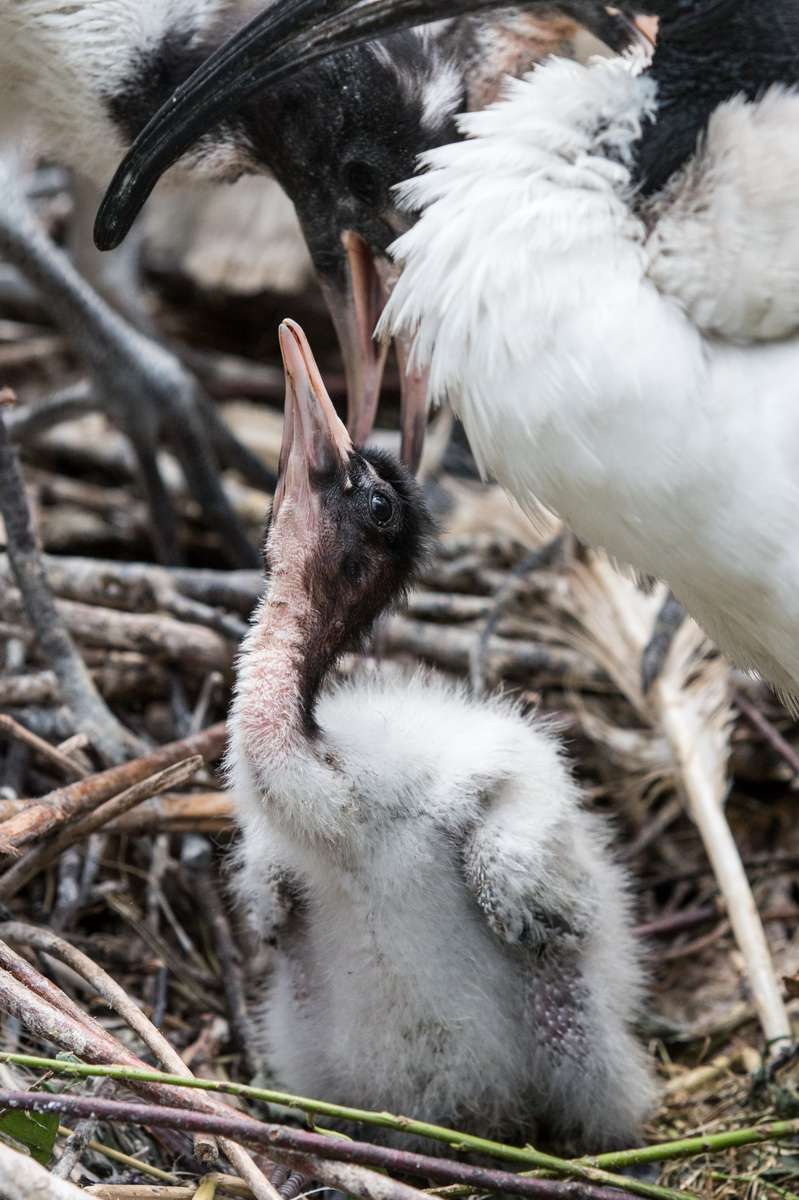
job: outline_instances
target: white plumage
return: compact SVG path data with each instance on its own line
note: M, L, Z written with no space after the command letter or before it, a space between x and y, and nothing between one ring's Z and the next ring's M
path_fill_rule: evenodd
M324 691L315 714L322 734L318 744L276 755L248 740L243 712L266 676L253 631L242 652L237 701L232 714L231 771L242 838L236 890L251 909L259 935L276 939L275 959L262 1012L262 1046L269 1069L279 1083L292 1091L352 1105L395 1111L504 1138L556 1137L579 1150L634 1142L652 1098L652 1081L629 1026L641 1001L642 976L631 926L624 874L611 858L606 825L584 811L555 737L545 724L528 722L508 702L479 702L434 674L381 672Z
M453 401L480 462L531 512L539 502L561 514L579 536L645 573L664 579L720 646L742 666L755 668L788 694L799 688L799 560L795 541L799 504L795 467L799 417L794 393L799 351L796 340L752 341L796 328L797 239L783 237L799 143L785 133L798 100L775 90L755 105L733 100L713 117L702 156L664 196L661 230L657 207L649 209L652 231L635 207L630 165L643 121L658 108L655 83L620 60L582 66L558 60L507 86L504 102L460 120L467 141L425 155L426 172L403 186L405 203L424 210L420 222L395 244L403 269L382 328L416 332L416 363L430 362L433 395ZM743 343L710 336L695 321Z
M720 106L712 116L698 155L691 159L644 214L651 231L646 247L649 257L648 276L662 292L677 299L703 333L733 341L775 340L795 335L799 329L799 226L796 219L796 197L799 192L799 95L776 85L756 104L738 97Z

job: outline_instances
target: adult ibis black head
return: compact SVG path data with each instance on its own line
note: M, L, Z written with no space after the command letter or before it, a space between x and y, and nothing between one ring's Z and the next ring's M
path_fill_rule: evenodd
M349 400L348 424L356 445L362 445L373 425L387 348L373 341L372 334L387 294L387 247L408 224L397 207L390 187L414 172L418 156L427 148L456 140L455 114L464 107L462 77L438 46L419 31L404 31L383 40L343 50L273 87L265 97L262 90L243 101L232 116L254 167L271 170L294 203L343 352ZM424 383L402 371L403 457L415 466L421 451Z
M111 248L121 240L145 199L164 170L214 124L258 90L284 79L335 50L410 26L468 12L504 7L501 0L320 0L281 0L262 12L207 59L148 124L120 166L98 215L96 231L98 246ZM715 105L739 91L751 96L769 82L795 83L799 71L795 47L799 33L799 7L794 0L636 0L616 7L628 14L632 11L659 17L662 24L652 71L659 83L659 121L644 136L637 175L646 190L655 191L691 153ZM628 40L627 18L620 11L613 15L601 0L526 0L525 9L561 12L581 22L612 46L621 48ZM752 45L760 47L754 56L749 53Z
M410 218L400 215L390 187L413 174L420 153L457 138L454 115L475 100L467 94L467 58L485 58L479 37L466 49L439 36L443 27L398 32L364 46L354 46L379 28L380 20L392 25L412 24L421 12L420 0L397 20L385 0L370 4L368 26L348 29L344 0L286 0L267 9L210 55L174 93L139 134L115 176L97 217L95 236L100 249L118 245L160 174L220 121L241 148L244 169L271 169L294 201L342 345L350 399L349 426L357 443L373 422L385 353L371 338L388 287L386 249ZM404 346L398 345L403 393L403 459L415 466L422 447L425 381L406 373ZM534 3L531 7L549 21L555 8L587 25L606 41L619 46L629 38L628 26L592 0L572 0L564 4ZM533 42L529 59L559 49L559 18L555 17L550 41ZM474 0L448 0L448 11L455 13L481 7ZM497 77L509 66L497 63Z

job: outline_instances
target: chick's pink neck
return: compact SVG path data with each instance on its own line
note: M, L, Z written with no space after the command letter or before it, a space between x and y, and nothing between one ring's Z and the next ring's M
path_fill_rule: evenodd
M239 660L234 718L238 723L244 751L254 765L260 766L278 762L295 752L307 738L306 703L303 691L314 614L307 587L308 552L294 540L285 553L279 556L242 648Z

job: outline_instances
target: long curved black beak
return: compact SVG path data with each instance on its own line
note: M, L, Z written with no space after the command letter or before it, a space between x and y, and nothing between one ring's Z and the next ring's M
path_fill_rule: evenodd
M160 176L205 133L257 91L274 84L338 49L413 25L507 5L507 0L277 0L221 46L182 84L142 130L116 172L99 209L93 234L99 249L114 249L123 239ZM619 49L630 42L630 22L622 12L611 13L601 0L526 0L526 7L551 12L555 9L585 25L612 48Z

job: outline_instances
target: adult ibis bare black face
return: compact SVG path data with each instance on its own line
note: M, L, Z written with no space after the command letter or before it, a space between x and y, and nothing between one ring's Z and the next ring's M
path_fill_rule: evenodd
M220 47L187 79L142 130L116 174L97 216L95 235L99 248L112 248L122 240L157 179L196 141L224 118L253 165L272 170L294 201L342 345L350 395L349 425L357 444L372 425L385 353L370 337L386 292L388 263L382 255L408 219L395 208L390 186L412 175L419 153L457 138L453 116L466 106L458 70L425 31L401 32L364 46L354 44L374 37L383 25L396 29L425 19L456 14L492 6L484 0L374 0L353 10L351 0L281 0L262 13ZM611 45L621 45L630 37L623 18L611 16L597 0L532 0L528 7L550 15L556 9L586 25ZM422 448L425 381L404 374L405 348L398 345L403 393L403 459L415 466Z
M386 249L409 222L397 208L391 185L413 174L418 156L427 148L456 140L455 114L464 107L462 77L432 40L413 30L339 52L275 86L244 101L234 118L241 130L239 137L253 159L271 169L294 203L343 351L349 398L349 428L356 444L362 445L373 425L387 347L374 342L372 335L387 294L389 266ZM425 383L401 371L403 423L403 458L415 468L420 452ZM401 367L404 363L404 347L397 346Z

